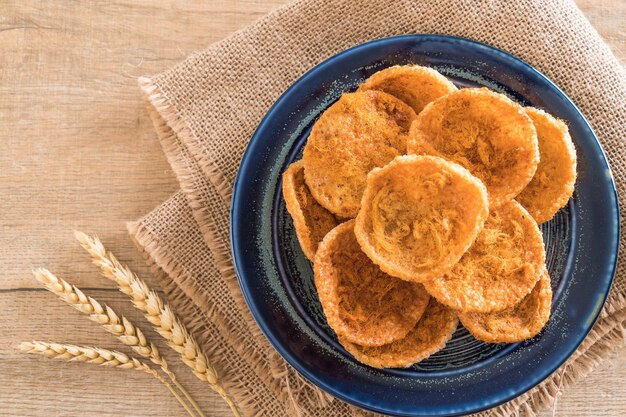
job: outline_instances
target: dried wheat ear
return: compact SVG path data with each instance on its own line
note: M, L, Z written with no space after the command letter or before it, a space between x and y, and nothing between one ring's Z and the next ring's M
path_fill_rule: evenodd
M30 354L41 355L52 359L56 359L71 362L81 362L122 369L132 369L146 373L152 376L164 384L186 410L191 417L197 416L189 407L171 385L155 370L151 368L145 363L133 357L130 357L121 352L95 347L73 345L50 342L36 341L31 342L23 342L17 347L22 351Z
M242 417L236 404L220 383L217 372L204 353L195 339L182 322L174 313L168 304L164 302L158 294L149 288L147 284L126 266L122 265L112 253L106 250L101 241L96 237L91 237L81 232L75 232L75 236L79 241L84 249L91 255L93 263L99 267L103 275L117 284L120 291L129 296L134 306L143 312L146 319L152 324L154 329L164 338L172 349L179 353L182 360L193 372L200 379L207 382L211 389L217 393L227 402L235 417Z
M110 306L103 305L93 298L85 295L79 288L56 276L46 269L40 268L33 271L35 278L44 285L46 289L60 297L65 302L79 311L88 315L89 319L102 325L105 330L114 335L124 344L131 347L137 354L148 359L160 367L170 380L179 390L194 409L198 417L205 417L198 404L182 385L178 381L175 375L169 368L167 361L161 355L154 343L148 341L143 332L129 320L123 316L118 315Z

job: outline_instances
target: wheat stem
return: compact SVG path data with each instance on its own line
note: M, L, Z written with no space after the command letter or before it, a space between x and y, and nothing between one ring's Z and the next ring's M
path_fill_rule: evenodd
M157 332L167 341L169 346L181 355L182 361L191 368L196 377L207 382L211 389L220 395L228 404L235 417L242 417L233 400L220 384L216 371L200 348L195 339L167 304L136 275L127 267L121 264L113 254L107 251L99 239L80 232L75 232L76 237L87 252L91 255L93 263L100 268L104 276L116 283L121 291L130 297L135 307L144 312L145 317L154 327Z
M143 362L135 358L128 356L121 352L94 347L90 347L39 341L23 342L17 347L23 352L45 356L49 358L63 360L71 362L82 362L123 369L133 369L144 372L154 377L167 387L174 396L185 409L191 417L196 416L193 411L167 381L160 376L156 371Z
M155 377L165 385L169 390L172 394L185 409L191 417L204 416L198 406L198 410L200 414L191 409L187 403L183 399L175 389L163 378L159 374L155 372ZM185 392L177 381L173 379L173 381L183 393ZM192 403L192 404L196 402L192 398L188 397Z
M151 360L154 364L158 365L192 405L199 417L205 417L199 406L191 396L177 380L175 375L169 368L167 361L163 358L155 345L147 340L142 331L129 320L123 316L118 315L114 310L107 305L103 305L93 298L85 295L79 288L56 276L46 269L40 268L33 271L35 277L46 289L55 294L69 305L81 312L88 315L89 319L101 325L105 330L114 335L123 343L131 348L140 355Z

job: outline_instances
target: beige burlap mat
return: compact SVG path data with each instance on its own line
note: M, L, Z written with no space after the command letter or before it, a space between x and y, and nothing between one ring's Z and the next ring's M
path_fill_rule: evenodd
M443 33L477 40L501 48L527 61L552 79L575 101L595 129L610 160L616 180L621 207L626 197L626 147L623 131L626 121L626 72L576 6L570 0L474 1L448 0L401 1L393 0L348 1L344 0L303 0L287 5L250 26L196 54L166 72L139 80L162 146L180 182L181 190L145 217L128 226L132 236L143 251L175 307L188 320L222 375L222 380L247 416L355 416L362 412L331 398L306 382L280 358L260 332L243 301L234 273L228 241L229 211L232 186L242 154L256 126L273 102L303 73L331 55L362 42L395 35L414 33ZM569 361L538 387L504 405L483 413L487 416L534 415L540 408L551 405L558 392L580 377L622 343L626 313L626 270L621 256L614 286L602 314L589 336Z

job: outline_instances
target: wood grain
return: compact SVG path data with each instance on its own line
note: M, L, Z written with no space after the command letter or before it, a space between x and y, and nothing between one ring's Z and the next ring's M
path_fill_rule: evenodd
M178 187L158 144L135 81L137 76L161 71L214 41L219 40L285 2L281 0L171 0L65 1L49 2L13 0L0 2L0 213L0 389L0 415L13 416L136 416L182 416L183 411L161 385L144 375L121 370L98 369L82 364L63 364L18 353L14 347L22 340L39 339L91 344L124 350L112 337L43 290L30 275L31 268L43 265L130 316L161 344L122 295L112 289L111 284L100 276L72 238L72 229L98 233L109 247L151 283L144 261L128 238L124 222L137 218L162 201ZM544 416L617 416L626 414L626 350L622 349L588 378L567 391ZM619 57L626 59L626 1L579 0L579 5ZM209 416L229 416L227 407L169 353L169 361Z
M105 368L89 364L61 362L24 354L14 348L20 340L62 340L69 343L92 345L115 349L131 355L132 351L79 312L59 301L53 294L37 290L28 289L0 293L0 303L5 313L0 325L0 368L0 416L75 416L96 415L125 416L129 415L148 416L171 416L184 415L184 410L171 396L167 389L149 376L133 371ZM158 342L161 352L181 381L209 416L229 415L220 398L216 396L183 365L174 352ZM105 302L139 326L150 340L160 342L160 338L141 317L140 313L115 291L101 289L84 292L101 302ZM40 306L40 313L33 317L36 306ZM31 317L32 322L25 323L24 316Z

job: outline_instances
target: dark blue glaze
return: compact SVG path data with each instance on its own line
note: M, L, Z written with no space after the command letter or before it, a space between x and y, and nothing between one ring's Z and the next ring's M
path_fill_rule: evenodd
M605 300L613 278L618 251L619 215L615 188L606 158L591 128L575 105L548 79L523 61L490 46L460 38L434 35L408 35L373 41L350 49L327 60L304 75L275 103L257 129L244 155L235 184L231 212L231 241L235 265L244 297L260 328L280 354L302 375L324 390L348 402L379 413L403 416L446 416L472 413L498 405L523 393L543 380L568 358L582 341L595 321ZM490 345L475 341L461 326L444 350L425 361L408 369L378 370L359 364L340 346L325 321L315 294L310 263L302 256L280 192L280 176L288 164L299 158L310 129L317 117L345 91L350 91L371 74L387 66L412 63L436 68L462 87L486 86L504 93L522 104L542 108L567 122L577 150L578 178L574 199L549 222L542 226L554 293L553 314L546 328L536 338L514 345Z

